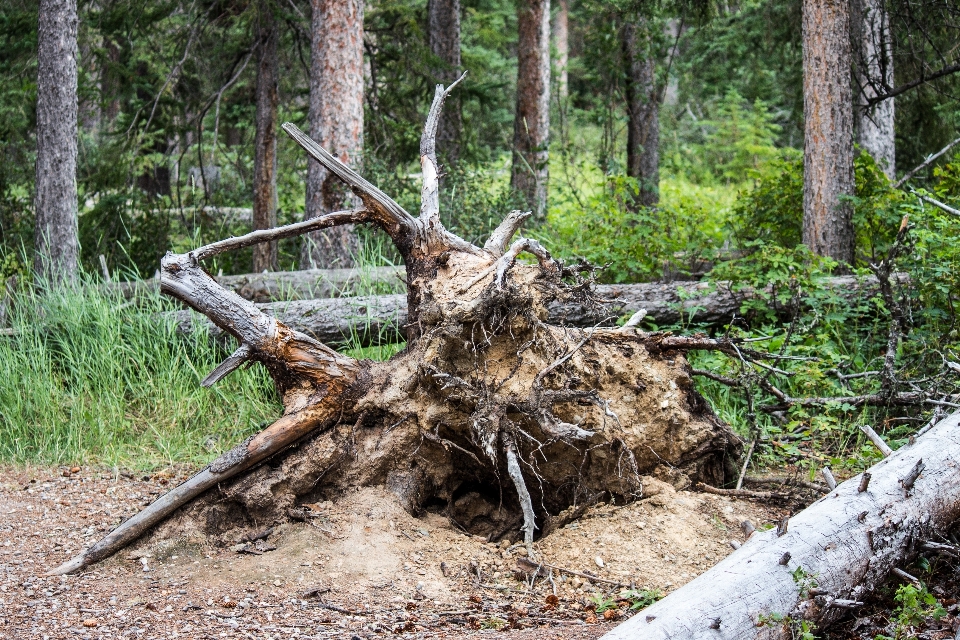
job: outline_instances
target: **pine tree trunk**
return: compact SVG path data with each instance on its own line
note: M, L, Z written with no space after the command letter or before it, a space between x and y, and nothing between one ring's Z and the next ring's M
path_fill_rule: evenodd
M554 46L556 50L557 85L558 95L561 101L568 97L568 74L569 52L569 0L558 0L558 8L554 20L553 30Z
M71 279L76 275L78 264L78 238L76 169L77 165L77 116L78 112L77 89L77 41L78 21L76 0L41 0L39 8L37 97L37 130L35 247L34 266L37 275L56 283Z
M854 195L853 150L853 114L850 75L851 62L850 45L850 6L845 0L803 0L804 117L805 121L803 242L817 255L830 257L841 263L851 264L854 258L854 241L851 206L842 197Z
M278 104L277 33L272 8L268 0L260 0L258 7L258 34L259 44L256 89L256 125L254 171L253 230L274 228L277 224L277 110ZM268 242L253 247L253 271L257 273L277 269L277 242Z
M518 23L518 68L517 99L514 126L514 145L511 180L512 187L524 195L537 220L545 220L548 182L550 83L550 0L519 0L517 7Z
M870 154L891 180L895 179L895 98L889 98L871 106L868 101L892 88L894 83L893 47L887 15L880 0L855 0L853 21L854 43L859 49L856 61L857 83L860 88L858 104L855 113L855 124L857 140L862 149Z
M658 99L655 74L656 60L652 50L648 21L644 19L627 22L623 30L623 44L626 75L625 84L628 118L627 175L638 180L640 189L635 202L643 206L653 206L659 202L658 184L659 180L659 138Z
M434 79L438 82L449 85L459 77L461 64L460 30L461 26L461 13L460 0L430 0L428 4L429 34L429 42L432 53L442 61L443 66L434 72ZM458 94L453 94L448 100L445 110L440 116L436 140L438 155L450 165L455 164L459 158L459 140L462 123L461 103Z
M363 0L312 0L312 46L309 109L308 117L311 136L347 165L359 169L362 163L364 121L363 98L364 81L363 64ZM301 269L353 267L359 242L352 224L313 232L305 236L301 257ZM315 218L330 212L356 206L357 201L350 191L328 170L316 162L309 161L307 174L305 219Z

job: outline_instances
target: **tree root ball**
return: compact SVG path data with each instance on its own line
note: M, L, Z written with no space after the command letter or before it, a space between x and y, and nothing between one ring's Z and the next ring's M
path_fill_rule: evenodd
M700 481L719 486L735 475L735 462L742 449L740 439L718 419L693 386L685 356L678 352L660 351L648 335L633 329L573 329L543 324L545 305L560 296L588 295L589 288L566 285L559 276L532 265L516 265L505 284L470 285L490 265L462 259L460 265L448 261L420 292L429 301L419 307L420 336L388 362L361 362L363 372L342 403L341 414L304 440L251 471L218 486L161 528L160 537L188 532L231 539L233 530L304 518L303 504L334 499L360 486L385 486L412 515L427 509L443 512L459 529L494 540L519 537L524 525L523 506L508 472L507 447L513 446L534 513L538 534L556 528L558 514L603 499L622 503L644 495L640 476L654 474L678 482Z

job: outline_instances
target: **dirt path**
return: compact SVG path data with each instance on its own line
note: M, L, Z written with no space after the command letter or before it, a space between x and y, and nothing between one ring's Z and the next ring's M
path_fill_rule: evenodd
M517 571L524 549L515 545L505 548L462 533L437 513L411 518L383 490L368 488L331 503L308 505L313 517L304 522L281 525L259 542L241 541L263 532L263 527L238 528L229 540L213 543L194 532L161 530L139 545L77 576L45 577L43 572L65 561L181 478L168 473L136 478L93 469L4 468L0 479L0 637L21 639L70 638L369 638L398 633L417 638L481 638L500 630L500 637L594 639L630 612L627 600L616 601L623 588L554 570L549 578L538 579L533 586ZM728 540L743 538L738 523L747 518L759 526L777 521L784 513L739 499L681 491L647 477L644 500L625 506L600 505L536 545L540 561L636 588L668 592L703 572L731 551Z

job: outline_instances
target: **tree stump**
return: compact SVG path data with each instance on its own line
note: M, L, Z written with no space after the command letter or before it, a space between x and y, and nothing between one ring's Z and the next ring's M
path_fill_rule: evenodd
M283 400L283 416L126 522L54 573L69 573L106 558L179 510L174 521L160 530L160 536L192 529L214 537L234 529L304 517L301 504L334 498L355 486L386 486L411 514L436 505L460 528L493 540L522 535L529 548L538 529L568 507L603 496L621 502L642 496L640 476L662 467L717 486L733 475L742 443L693 389L685 348L716 348L716 341L641 332L629 323L624 327L571 328L547 323L548 305L558 302L597 303L591 291L592 266L584 264L564 265L533 239L511 240L529 213L511 212L481 249L446 231L439 221L438 170L433 144L441 105L451 88L438 87L421 142L423 182L421 212L416 218L289 123L283 128L316 160L347 183L363 204L362 208L218 242L182 255L168 254L162 261L161 290L191 306L239 341L240 347L202 382L209 386L245 363L258 362L268 369ZM356 361L262 313L257 306L221 286L201 267L201 261L224 251L343 224L374 224L388 234L405 261L408 310L405 349L387 362ZM536 257L536 265L518 262L521 252Z

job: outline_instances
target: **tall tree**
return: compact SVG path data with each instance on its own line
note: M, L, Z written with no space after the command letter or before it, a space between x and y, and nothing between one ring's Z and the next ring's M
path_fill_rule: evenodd
M852 264L854 256L854 240L851 205L843 197L854 195L853 146L853 111L851 81L850 21L850 6L848 0L803 0L802 10L804 88L804 184L803 241L815 254L830 257L842 263Z
M550 86L550 0L518 0L517 6L518 26L518 73L516 106L514 122L513 156L511 179L511 186L524 195L537 220L545 220L548 182Z
M308 115L311 137L346 164L358 168L362 161L363 137L363 95L364 85L363 62L363 0L312 0L312 44L309 109ZM301 259L301 268L352 267L360 244L352 224L327 230L312 232L305 239ZM305 220L322 214L355 206L358 201L333 173L316 162L310 162L307 175Z
M558 0L556 13L554 17L553 32L554 46L556 50L556 65L558 74L557 81L558 96L560 100L566 99L568 95L569 36L569 0Z
M893 97L871 104L871 99L886 93L894 84L893 46L888 17L881 0L854 0L852 21L853 45L856 49L855 60L856 78L859 89L857 105L854 115L856 138L862 149L870 153L891 180L895 178L895 106Z
M39 7L37 102L37 143L35 209L35 273L56 283L74 278L78 267L78 209L76 177L78 141L77 54L78 17L76 0L41 0Z
M449 86L460 75L461 59L461 13L460 0L428 0L429 42L431 52L441 61L443 66L435 71L435 80ZM459 157L459 139L462 126L462 118L460 93L456 92L447 98L443 112L440 116L436 140L438 154L449 164L456 163Z
M268 229L277 226L277 118L278 96L277 47L277 32L271 0L259 0L257 7L258 62L256 80L256 122L254 168L253 230ZM253 272L277 269L277 242L256 244L253 248Z
M648 20L641 17L627 21L622 30L624 59L626 108L628 117L627 140L627 175L638 180L640 188L634 203L645 206L652 206L659 202L659 95L656 84L656 59Z

